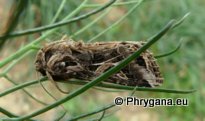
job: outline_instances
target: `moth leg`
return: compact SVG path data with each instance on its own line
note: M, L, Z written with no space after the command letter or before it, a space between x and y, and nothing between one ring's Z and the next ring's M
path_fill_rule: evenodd
M126 74L124 74L121 70L120 72L115 75L121 79L126 80L128 80L128 76L127 78Z
M119 75L114 75L110 77L105 81L107 82L116 84L123 85L127 86L128 85L127 81L128 83L128 80L124 78L119 77Z
M47 71L46 70L46 74L48 78L55 86L59 91L65 94L68 94L70 92L63 91L53 79L49 72Z
M104 63L110 62L113 61L119 57L123 56L121 55L117 55L119 56L116 56L103 62Z
M113 66L113 63L106 63L100 66L96 69L95 74L98 75L104 72L108 69Z

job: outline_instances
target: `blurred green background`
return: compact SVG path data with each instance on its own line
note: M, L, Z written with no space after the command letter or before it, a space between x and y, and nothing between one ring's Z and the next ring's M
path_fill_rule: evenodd
M176 121L186 120L189 121L205 121L205 106L205 75L204 77L205 70L205 55L204 51L205 45L205 38L204 34L205 30L205 24L203 24L205 20L205 0L199 0L145 0L137 9L129 15L119 24L92 41L134 41L145 40L159 31L169 20L174 18L176 19L180 18L185 14L190 12L190 16L185 20L183 24L170 32L164 37L150 48L156 56L157 55L162 54L176 48L181 39L182 41L182 46L175 54L162 58L158 59L161 71L165 80L161 88L186 90L189 89L197 89L197 92L190 94L175 94L144 92L136 92L134 96L147 98L151 97L158 98L187 98L189 101L189 106L181 107L183 106L146 108L132 106L116 108L107 112L111 113L118 109L118 111L103 119L106 121L126 121L124 120L135 121L139 120L142 121L150 120L157 121L161 120ZM115 6L103 17L93 25L81 33L75 36L72 35L79 30L90 23L103 14L103 12L76 23L70 24L62 27L52 35L48 36L44 42L40 45L45 45L45 43L61 39L65 34L69 39L70 35L74 40L79 40L88 41L118 20L136 3L133 2L132 4ZM25 12L22 14L16 30L24 30L49 24L57 11L62 1L52 0L30 0ZM129 91L117 92L104 92L96 89L92 89L64 104L69 113L69 115L64 119L87 112L93 111L93 110L109 103L117 96L124 96L128 95ZM33 64L36 53L32 53L23 60L16 64L14 68L9 73L10 77L20 83L30 79L34 79L38 78ZM7 41L1 51L0 61L2 60L23 46L45 33L30 35L12 39L12 41ZM2 102L15 97L13 96L8 96L4 99L1 98L0 106L7 108L12 112L22 114L26 114L30 111L38 109L29 105L34 104L40 106L26 97L26 95L21 95L22 92L18 92L21 97L16 98L23 101L18 105L28 105L24 112L16 111L9 107L15 106L12 101L7 103ZM0 22L1 31L9 15L9 10L13 1L0 0ZM66 2L60 15L56 21L59 21L81 4L81 0L66 1ZM27 89L40 99L52 101L45 93L40 85L38 85ZM87 12L95 7L89 5L106 3L108 0L88 0L86 5L77 16ZM63 97L64 95L57 92L52 88L56 88L51 84L45 84L55 97ZM50 120L54 119L56 115L61 114L60 108L52 112L49 111L47 115L42 114L40 118L45 120L49 114L55 114ZM64 88L68 88L70 90L74 90L79 86L67 84L63 84ZM3 90L11 86L7 82L6 80L1 79L4 84L0 89ZM119 2L127 2L131 0L123 0ZM100 117L100 115L94 115L96 116Z

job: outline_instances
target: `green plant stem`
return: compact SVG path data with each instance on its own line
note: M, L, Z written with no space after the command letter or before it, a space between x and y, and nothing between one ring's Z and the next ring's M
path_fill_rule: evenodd
M60 21L60 22L49 25L43 26L40 27L27 30L18 32L16 32L6 35L6 36L10 38L12 37L16 37L26 35L35 33L44 31L58 27L59 27L69 24L73 23L77 21L82 20L89 17L102 11L108 7L116 1L117 0L111 0L110 2L104 5L99 8L87 13L72 19L65 21ZM1 39L5 36L3 35L4 36L0 36L0 40Z
M12 62L9 66L5 69L4 70L2 73L2 75L6 75L14 66L15 65L26 56L29 54L30 54L31 51L30 51L26 53L17 59L13 61Z
M33 112L27 115L17 118L13 118L13 120L24 120L29 119L33 117L43 113L47 111L60 105L60 104L64 103L69 100L88 90L90 88L104 80L106 80L110 76L115 73L117 72L128 64L133 60L138 57L141 53L147 49L158 40L171 28L172 28L175 23L172 19L159 33L158 33L149 39L148 38L148 42L145 44L138 50L128 57L123 60L118 64L107 71L92 81L91 81L80 88L75 90L65 97L57 101L50 105L46 106L43 108L39 110Z
M65 17L62 21L66 21L66 20L71 18L75 16L76 14L80 12L81 8L82 10L85 4L86 4L88 0L84 0L76 9L69 14L67 14L69 15Z
M92 112L87 113L79 116L74 117L68 120L69 121L74 121L87 117L101 112L109 109L115 106L115 105L116 104L112 103L106 106L104 106Z
M55 119L54 121L61 121L61 119L65 116L67 112L65 111L62 115Z
M28 54L32 52L33 50L30 49L33 48L34 45L39 43L43 40L47 38L46 37L50 35L56 31L58 29L56 28L54 29L53 29L45 33L40 37L24 47L19 50L13 54L2 61L0 63L0 68L7 64L8 63L16 59L17 58L19 58L25 54ZM72 12L66 17L65 16L64 20L68 19L72 17L81 10L83 6L86 2L88 0L83 0L85 1L81 3L83 4L81 4Z
M170 55L176 52L180 49L181 45L181 43L179 43L179 45L174 49L169 52L162 54L154 56L154 57L158 59L159 58L165 57Z
M93 87L93 89L105 92L126 92L124 90L110 89L102 88L101 84L97 84L99 85L95 85L98 87ZM79 83L81 84L79 85L85 85L83 84ZM69 81L69 83L70 83L70 82Z
M90 27L98 21L103 17L109 12L111 8L108 8L107 10L95 19L84 27L79 30L69 37L72 38L80 34Z
M134 4L139 2L139 0L133 0L133 1L119 2L115 3L112 5L110 6L116 6L127 5ZM87 8L98 7L102 5L100 4L88 4L83 7Z
M95 36L93 37L89 40L87 41L90 42L96 39L109 30L115 27L116 26L122 21L130 14L143 2L143 0L139 0L137 4L136 4L124 15L114 23L104 30Z
M55 23L55 22L59 16L62 10L63 10L63 6L64 7L67 0L62 0L61 4L59 8L56 13L51 22L51 24Z
M46 103L34 97L34 96L24 89L21 90L24 92L31 98L37 102L43 105L48 105ZM4 75L5 80L6 79L13 84L17 86L18 84L6 75Z
M152 88L147 88L137 87L137 88L129 86L118 85L114 84L101 83L96 85L97 87L101 87L114 89L127 90L131 90L136 89L136 91L148 91L152 92L169 93L186 94L195 92L197 90L184 90L168 89ZM35 81L32 81L20 84L16 86L6 90L5 91L0 93L0 97L4 96L18 90L34 84L36 84L40 81L38 80L33 80ZM88 82L81 81L77 80L70 80L67 82L63 82L66 83L81 85L84 85L88 83ZM41 81L47 81L47 77L42 77L40 80Z
M16 117L18 116L8 111L1 107L0 108L0 112L9 117Z
M1 68L7 64L8 63L22 56L26 53L30 51L34 51L30 49L32 48L32 46L36 44L37 44L43 40L49 35L55 32L57 28L53 29L47 32L37 39L24 47L25 48L22 48L10 56L0 62L0 68ZM79 19L75 19L75 22L82 19L82 18L84 19L92 15L96 14L101 11L105 9L114 2L116 1L114 0L111 1L103 6L86 14L82 15L78 17L77 18ZM74 15L82 9L84 4L86 3L84 2L70 14L64 19L63 20L63 21L67 19L68 19ZM69 20L73 22L74 22L74 19Z
M96 120L101 121L102 121L102 120L105 116L105 110L104 110L100 118Z
M35 84L39 82L39 80L35 80L33 81L28 82L21 84L20 84L16 86L6 90L0 93L0 97L4 96L13 92L19 89L21 89L28 86ZM47 79L48 78L44 77L40 79L42 81L46 81Z
M183 94L187 94L192 93L196 91L195 89L189 90L181 90L171 89L155 88L149 88L141 87L127 86L115 84L103 83L101 83L95 86L100 87L113 89L126 90L144 91L153 92L168 93ZM63 83L77 84L80 85L84 85L88 83L88 82L81 81L77 80L70 80L66 82ZM108 91L112 92L112 90L102 90L104 91Z
M190 14L190 12L187 13L179 20L172 26L172 29L175 28L181 24Z
M1 40L0 43L0 48L2 47L6 40L7 38L8 40L8 35L15 29L18 24L18 23L20 16L23 12L28 4L28 1L26 0L22 0L18 1L13 1L13 4L11 8L12 11L10 11L11 13L10 17L9 17L7 22L8 22L6 26L6 28L4 28L5 32L3 33L4 37L0 39Z

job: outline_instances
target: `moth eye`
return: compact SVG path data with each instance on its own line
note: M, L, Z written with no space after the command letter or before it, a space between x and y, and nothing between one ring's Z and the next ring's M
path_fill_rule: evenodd
M66 63L64 62L62 62L58 65L61 67L65 67Z
M67 62L60 62L59 65L61 67L74 66L78 65L77 64L76 62L65 61Z

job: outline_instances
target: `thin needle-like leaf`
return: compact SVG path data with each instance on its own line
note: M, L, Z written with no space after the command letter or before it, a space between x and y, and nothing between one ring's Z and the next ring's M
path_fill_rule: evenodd
M69 37L72 38L80 34L84 31L90 27L98 21L107 14L110 10L110 8L108 9L94 20L92 21L84 27L79 30Z
M0 97L4 96L13 92L19 89L21 89L30 85L35 84L39 82L39 80L36 80L28 82L21 84L20 84L16 86L6 90L0 93ZM40 79L42 81L46 81L47 79L48 78L44 77Z
M74 121L87 117L101 112L109 109L115 106L115 105L116 104L112 103L106 106L104 106L92 112L86 113L79 116L74 117L70 119L67 120L70 121Z
M154 56L154 57L158 59L164 57L168 56L176 52L180 49L181 45L181 41L178 46L174 49L169 52L162 54Z
M9 117L16 117L18 116L14 114L4 109L5 108L0 107L0 112L5 115Z
M113 4L112 6L111 4L112 7L115 6L127 5L134 4L139 2L139 0L134 0L132 1L118 2ZM90 4L83 6L86 8L97 7L101 6L101 4Z
M22 31L18 32L16 32L6 35L0 36L0 40L6 36L8 37L8 38L21 36L35 33L44 31L58 27L59 27L69 24L73 23L77 21L82 20L89 17L102 11L114 3L117 0L110 0L110 2L108 2L108 3L104 5L99 8L87 13L72 19L65 21L60 21L60 22L49 25L43 26L36 28Z
M172 29L178 26L182 23L183 23L183 22L190 14L190 12L187 13L179 20L172 26Z
M158 33L149 39L148 38L148 42L145 44L138 50L128 57L123 60L117 65L113 67L92 81L91 81L80 88L75 90L65 97L57 101L50 105L46 106L43 108L39 110L33 112L29 114L18 118L14 118L14 120L24 120L29 119L33 117L43 113L55 107L60 105L65 102L81 94L102 81L107 79L108 77L117 72L128 64L137 57L144 51L147 49L164 35L167 31L171 29L171 27L176 23L172 20Z
M28 0L18 0L14 1L14 2L11 8L11 12L9 13L11 13L10 17L9 17L5 28L3 29L5 30L3 34L4 35L3 38L0 39L1 40L0 43L0 48L2 47L5 42L5 41L9 36L9 35L16 27L18 23L20 16L23 12L27 6L28 4Z
M133 6L128 12L115 22L107 28L95 36L93 37L89 40L87 41L90 42L91 42L96 39L102 35L106 32L108 31L117 25L121 22L129 15L143 2L143 0L139 0L138 3Z
M31 50L33 45L37 44L43 40L49 35L55 32L57 28L50 30L42 35L42 36L37 39L29 44L25 46L24 47L8 57L0 62L0 68L4 66L8 63L22 56L26 53L29 53ZM80 18L82 17L84 19L92 15L96 14L101 11L105 9L115 2L115 0L113 0L103 6L97 9L93 10L93 11L86 14L82 15L76 18ZM82 4L66 17L62 20L65 21L67 19L68 19L74 15L79 12L79 11L83 6L85 3L84 1ZM70 20L70 21L75 22L71 20L74 20L72 19ZM77 21L82 19L80 19L76 20ZM1 40L1 36L0 38Z
M27 90L23 89L21 90L23 91L31 98L37 102L43 105L47 105L48 104L38 99L28 92ZM4 79L5 78L13 84L17 86L18 84L9 77L10 76L4 75Z
M62 0L61 4L59 8L56 13L51 22L51 24L55 23L55 22L59 16L62 10L63 10L63 6L64 7L67 0Z
M153 88L137 87L129 86L114 84L105 83L101 83L95 86L100 87L101 87L113 89L125 90L129 90L133 91L131 90L140 91L156 92L164 93L168 93L183 94L187 94L192 93L196 91L195 89L191 90L185 90L169 89L157 88ZM88 82L81 81L77 80L70 80L65 83L68 83L73 84L84 85L88 83ZM112 90L111 91L112 93Z

